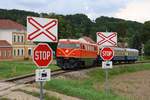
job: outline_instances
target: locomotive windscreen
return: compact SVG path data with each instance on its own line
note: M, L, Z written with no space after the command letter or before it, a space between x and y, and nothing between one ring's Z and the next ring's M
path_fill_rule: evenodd
M61 48L79 48L80 46L80 44L70 43L58 43L58 47Z

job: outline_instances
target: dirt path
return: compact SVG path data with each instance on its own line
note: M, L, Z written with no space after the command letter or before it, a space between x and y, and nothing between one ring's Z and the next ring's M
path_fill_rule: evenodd
M3 97L4 98L6 98L10 100L39 100L39 98L33 96L25 93L23 92L17 91L13 91L15 92L12 92L9 94Z
M129 97L132 100L150 100L150 71L139 71L141 72L137 72L121 75L117 76L110 81L111 87L111 88L115 93L120 95Z
M19 91L22 90L23 90L31 92L39 93L39 89L34 87L31 86L33 85L18 85L11 83L6 83L2 82L4 83L0 83L0 99L1 100L1 98L7 98L9 100L39 100L39 98L27 93L24 93L24 91ZM50 97L53 96L57 98L60 98L60 100L82 100L80 99L75 97L67 96L66 95L51 91L44 90L44 92L46 92Z

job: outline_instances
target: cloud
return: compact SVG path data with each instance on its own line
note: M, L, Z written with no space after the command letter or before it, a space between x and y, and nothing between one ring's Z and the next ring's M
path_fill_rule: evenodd
M102 15L110 15L110 16L115 12L121 7L125 6L126 2L130 0L127 0L94 0L37 0L16 0L12 2L12 0L4 0L0 3L0 7L3 8L12 9L21 9L34 11L39 12L45 12L49 13L52 12L62 14L69 14L82 13L86 14L91 18L93 19ZM10 4L11 2L11 6Z
M87 15L88 15L89 18L94 19L97 17L102 16L111 16L121 7L123 7L127 4L125 3L129 0L106 0L108 1L104 0L55 0L55 2L51 2L49 5L49 11L50 11L62 14L70 14L79 13L83 13Z
M20 0L22 1L18 1L17 4L22 6L26 8L36 9L34 10L39 9L42 7L47 7L46 4L47 6L47 1L45 0L37 0L39 1L35 0Z
M142 22L149 20L150 20L150 12L149 14L150 10L149 12L150 8L150 0L134 0L130 2L129 2L126 7L120 9L114 16L119 18L123 18L124 19L137 21Z
M138 21L143 22L147 20L150 20L150 14L148 10L150 9L150 0L2 0L0 4L0 8L11 9L16 9L27 10L41 13L42 12L50 13L52 12L60 14L64 14L64 15L68 14L83 13L87 15L92 20L100 16L111 16L125 19Z

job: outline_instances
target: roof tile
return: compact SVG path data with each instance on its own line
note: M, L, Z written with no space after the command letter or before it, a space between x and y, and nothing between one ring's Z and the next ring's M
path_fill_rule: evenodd
M9 43L5 40L0 40L0 47L12 47L10 43Z
M22 25L14 21L7 19L0 19L0 29L12 29L25 30L25 27Z

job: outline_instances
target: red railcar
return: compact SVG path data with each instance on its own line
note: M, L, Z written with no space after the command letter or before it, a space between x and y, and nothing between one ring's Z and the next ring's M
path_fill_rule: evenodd
M98 49L97 44L87 40L87 38L85 39L86 38L81 38L79 39L60 39L57 47L56 55L57 65L63 69L69 69L81 67L88 66L93 66L91 65L95 64L98 52Z

